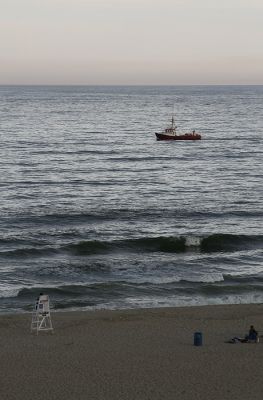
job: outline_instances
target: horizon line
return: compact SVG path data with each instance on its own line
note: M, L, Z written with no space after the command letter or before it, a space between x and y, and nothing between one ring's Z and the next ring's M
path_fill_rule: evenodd
M92 84L82 83L84 84L76 83L64 84L60 83L56 84L57 83L0 83L0 87L15 86L24 86L22 87L29 86L33 87L36 86L36 87L43 86L65 86L71 87L82 86L88 86L99 87L103 86L128 87L126 86L135 87L141 87L145 86L150 87L156 86L154 87L160 87L183 86L263 86L263 83L254 84L244 83L239 83L241 84L236 83L230 84L232 83L224 84L225 83L219 84L191 84L187 83L179 84L128 84L99 84L101 83Z

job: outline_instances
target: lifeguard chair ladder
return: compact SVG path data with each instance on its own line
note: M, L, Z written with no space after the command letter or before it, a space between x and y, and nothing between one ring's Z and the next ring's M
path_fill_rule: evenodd
M32 314L31 331L31 332L36 331L37 335L41 331L51 331L53 334L53 328L51 320L49 301L49 296L47 295L40 295L37 301L36 301L34 310Z

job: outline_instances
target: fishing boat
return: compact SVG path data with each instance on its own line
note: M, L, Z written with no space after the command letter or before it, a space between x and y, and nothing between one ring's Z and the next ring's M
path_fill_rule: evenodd
M172 117L171 122L171 126L167 127L164 131L159 133L155 133L157 141L164 140L199 140L201 139L201 135L193 130L191 133L177 134L176 129L178 128L175 125L174 117Z

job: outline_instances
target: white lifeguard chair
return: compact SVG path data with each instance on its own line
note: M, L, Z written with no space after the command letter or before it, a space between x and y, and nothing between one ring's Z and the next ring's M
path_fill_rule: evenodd
M49 301L49 296L47 295L43 295L41 294L37 300L35 304L35 306L34 310L32 314L31 331L31 332L36 331L37 335L41 331L51 331L53 334L53 328L51 320Z

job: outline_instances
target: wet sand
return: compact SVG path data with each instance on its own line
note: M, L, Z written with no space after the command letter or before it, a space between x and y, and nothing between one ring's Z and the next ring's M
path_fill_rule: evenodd
M70 400L94 400L99 399L108 400L167 400L173 399L232 400L261 400L263 396L263 338L256 344L241 343L231 344L225 342L233 336L245 336L251 324L263 335L263 305L236 305L122 311L102 311L90 312L52 313L52 320L54 327L54 334L41 332L38 336L30 333L31 314L5 315L0 316L0 399L5 400L35 400L39 399ZM203 336L203 345L199 347L193 346L193 339L195 331L201 331Z

